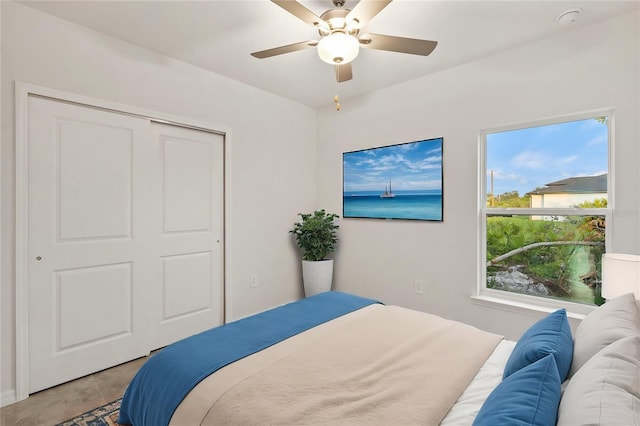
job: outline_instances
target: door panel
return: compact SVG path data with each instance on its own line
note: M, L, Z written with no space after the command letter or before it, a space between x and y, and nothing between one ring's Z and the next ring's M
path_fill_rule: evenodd
M60 240L103 238L130 238L132 225L132 160L134 135L131 129L99 124L57 119L59 130L58 146L55 152L59 157L57 193L60 216Z
M116 337L132 333L132 302L131 298L133 289L132 272L132 262L111 265L87 267L70 270L57 271L56 293L53 298L58 301L59 312L55 316L61 322L55 327L59 330L58 341L58 351L62 351L75 348L87 344L93 344Z
M164 192L164 233L190 231L211 232L213 194L211 190L213 172L212 156L215 146L210 143L172 137L162 135L162 151L164 162ZM185 206L189 207L185 212Z
M144 301L153 283L147 279L152 270L152 260L143 250L153 232L144 220L153 212L146 190L151 170L148 159L151 148L149 133L150 124L146 120L30 96L28 103L29 123L28 151L29 155L29 223L28 234L29 256L28 287L29 315L29 393L39 390L148 354L150 329L144 309Z
M221 324L223 320L222 304L223 298L223 180L224 136L157 123L152 123L152 132L156 150L159 154L157 173L159 177L158 198L161 202L161 222L157 228L156 260L157 272L156 279L161 285L161 290L157 295L162 310L156 318L155 347L164 346L181 338Z
M169 320L213 309L212 302L212 265L211 252L197 253L162 257L163 289L163 320Z

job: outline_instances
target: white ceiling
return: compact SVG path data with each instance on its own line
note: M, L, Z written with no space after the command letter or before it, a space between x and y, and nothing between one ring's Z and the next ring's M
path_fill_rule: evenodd
M333 67L321 61L313 48L265 59L255 59L250 53L297 42L319 38L317 31L268 0L198 1L47 1L21 1L21 3L78 24L299 102L314 107L331 104L336 87ZM339 85L340 96L344 100L551 36L637 9L640 4L639 0L609 0L467 1L395 0L374 18L363 31L368 32L439 41L432 55L426 57L367 49L362 49L352 65L354 79ZM560 25L555 19L561 12L579 7L582 11L579 21L568 25ZM318 15L333 7L331 0L301 0L303 5ZM346 8L352 9L358 1L347 1Z

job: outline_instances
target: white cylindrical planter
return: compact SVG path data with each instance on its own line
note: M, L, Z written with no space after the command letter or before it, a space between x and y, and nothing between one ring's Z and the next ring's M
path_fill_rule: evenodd
M310 261L302 260L303 281L306 298L307 297L323 292L331 290L333 270L333 259L328 260L316 261Z

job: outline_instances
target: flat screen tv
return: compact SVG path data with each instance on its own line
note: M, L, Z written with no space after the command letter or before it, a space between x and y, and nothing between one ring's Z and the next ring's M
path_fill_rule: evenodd
M443 221L443 137L360 150L343 153L343 218L398 219L436 221Z

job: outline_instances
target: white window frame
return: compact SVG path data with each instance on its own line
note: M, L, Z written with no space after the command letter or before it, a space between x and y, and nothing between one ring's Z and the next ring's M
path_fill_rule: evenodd
M612 247L613 223L615 200L614 191L615 185L614 150L614 108L607 108L528 121L482 129L479 133L478 198L478 273L477 292L473 298L480 304L501 307L506 309L519 311L524 309L547 312L566 307L569 317L582 318L597 306L498 290L486 288L486 216L503 214L532 215L540 215L542 211L545 216L557 215L562 216L603 215L606 221L605 252L610 252ZM487 160L486 156L487 138L489 134L595 118L602 116L608 116L608 181L607 208L546 208L542 209L532 208L490 208L486 207L487 197Z

